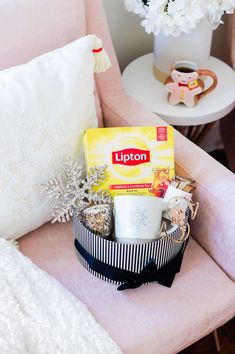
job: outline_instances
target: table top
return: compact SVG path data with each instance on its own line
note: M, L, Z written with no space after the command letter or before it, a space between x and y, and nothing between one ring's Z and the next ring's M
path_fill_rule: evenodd
M235 74L234 70L222 61L210 56L208 69L214 71L218 78L218 84L215 90L200 100L195 107L189 108L182 104L175 106L171 106L167 100L167 92L165 86L159 81L155 77L153 73L153 54L149 53L136 59L129 64L124 71L122 77L124 87L127 93L170 124L180 126L198 125L213 122L227 115L235 106ZM210 85L212 79L208 78L205 81L205 88Z

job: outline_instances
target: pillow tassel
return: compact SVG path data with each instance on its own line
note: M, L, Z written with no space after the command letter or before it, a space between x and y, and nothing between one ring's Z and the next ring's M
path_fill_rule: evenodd
M94 56L95 62L94 67L94 71L95 73L99 73L104 72L111 67L111 64L110 59L107 53L102 46L102 42L100 38L96 37L95 36L94 47L92 51Z

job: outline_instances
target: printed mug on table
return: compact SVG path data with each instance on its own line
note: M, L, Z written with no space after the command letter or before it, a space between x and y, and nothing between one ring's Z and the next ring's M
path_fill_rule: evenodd
M201 98L212 92L216 88L218 80L216 75L213 71L205 69L198 69L196 63L191 62L187 61L179 61L174 63L173 68L172 66L171 76L166 79L165 85L168 92L168 100L171 105L176 105L182 103L191 108L195 106ZM212 78L212 82L210 86L206 89L202 76L208 76Z

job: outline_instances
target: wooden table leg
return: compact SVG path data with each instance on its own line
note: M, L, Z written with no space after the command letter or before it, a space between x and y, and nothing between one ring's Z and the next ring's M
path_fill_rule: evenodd
M185 136L186 136L187 128L189 127L185 126L175 126L173 127L179 131L179 132Z
M212 122L204 125L190 126L174 126L175 128L176 129L190 140L196 144L199 145L202 141L205 138L216 122Z
M211 122L213 123L209 123L203 126L200 132L194 141L195 143L195 144L199 145L207 135L212 128L215 124L217 122Z
M188 139L189 139L192 140L190 139L194 131L195 127L193 126L189 126L188 128L187 135L186 135Z
M221 349L219 341L218 334L217 330L214 330L213 333L214 340L216 348L216 351L219 352L221 351Z
M204 125L197 125L199 126L195 126L190 137L188 137L192 142L196 143L197 138L199 135L201 131L204 127Z

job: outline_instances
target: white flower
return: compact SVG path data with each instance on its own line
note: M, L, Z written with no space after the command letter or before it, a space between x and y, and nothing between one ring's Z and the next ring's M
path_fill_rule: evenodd
M148 34L152 32L156 35L163 32L166 36L170 35L177 36L183 33L190 33L203 19L207 19L215 26L222 22L221 18L224 13L233 13L235 6L235 0L146 0L125 0L125 4L128 11L138 15L143 18L141 24L145 29Z
M127 10L127 11L132 12L135 14L140 15L138 16L143 17L145 16L148 9L148 8L144 3L142 0L125 0L125 6Z
M221 18L224 13L228 13L229 14L233 13L235 6L235 0L209 0L207 4L207 15L210 22L216 26L220 23L222 22L221 19Z
M201 5L201 1L195 0L177 0L173 1L163 0L153 0L149 2L149 8L142 23L147 33L153 32L156 35L162 32L166 35L178 36L181 32L188 33L203 19L204 15Z

